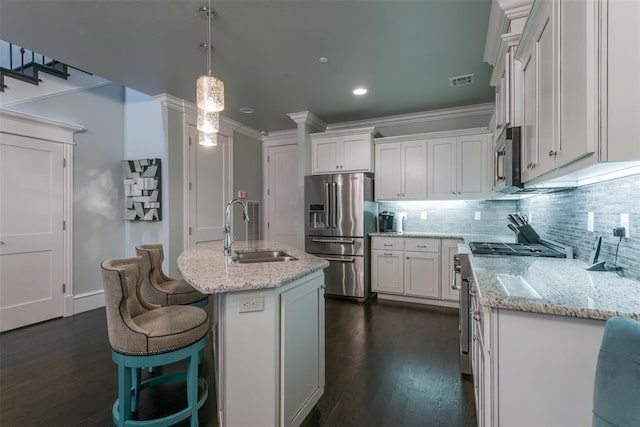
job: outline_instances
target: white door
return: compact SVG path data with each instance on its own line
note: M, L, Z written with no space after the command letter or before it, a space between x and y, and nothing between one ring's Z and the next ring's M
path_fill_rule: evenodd
M267 215L266 219L267 223L266 232L267 239L289 245L304 250L304 241L302 221L304 216L303 209L298 192L298 150L297 145L267 147L267 161L266 170L267 182L266 211Z
M64 311L63 286L63 190L64 186L63 165L63 144L8 134L0 134L0 269L0 330L3 331L62 316Z
M440 253L412 252L404 252L405 257L404 266L405 295L434 298L440 298L440 279L439 275Z
M457 192L456 173L457 169L456 138L441 138L428 141L428 168L429 172L428 179L428 197L436 199L453 199L457 198Z
M189 246L204 242L222 240L224 236L224 211L227 203L230 199L231 193L231 145L229 137L219 134L217 146L208 147L198 144L198 134L195 126L189 125L189 132L190 137L189 162Z

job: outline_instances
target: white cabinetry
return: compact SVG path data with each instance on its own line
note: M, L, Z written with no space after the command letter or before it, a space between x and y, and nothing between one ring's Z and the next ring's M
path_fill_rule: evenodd
M380 299L391 299L454 307L458 307L459 294L451 289L450 272L446 274L442 269L450 270L453 254L461 240L449 239L442 240L431 238L380 237L376 236L372 238L372 291L377 292Z
M592 415L593 382L598 353L604 329L604 321L593 320L492 308L479 305L476 298L472 293L472 356L478 426L514 426L531 427L556 425L561 426L591 425Z
M333 131L311 134L312 154L312 174L321 174L355 172L373 172L373 137L378 135L374 127L349 130Z
M428 152L428 199L480 199L489 197L491 189L489 184L488 169L489 160L488 151L489 134L482 134L432 139L427 140Z
M376 172L375 187L375 200L416 199L425 199L427 195L427 144L426 139L416 139L418 140L390 143L376 144L375 153L375 168Z
M218 294L217 303L218 321L215 332L219 355L216 366L218 407L221 426L256 425L291 426L300 425L323 394L325 385L324 272L318 270L287 285L272 289L242 291ZM247 297L263 301L263 310L252 312L240 312L240 306Z
M640 83L636 76L640 74L639 30L636 19L640 16L640 3L635 1L596 0L592 1L538 1L534 3L515 56L522 63L523 93L523 180L528 185L544 182L551 185L556 181L560 185L579 185L587 179L616 169L621 170L640 165L640 143L627 135L638 135L640 131ZM604 166L602 162L621 162Z

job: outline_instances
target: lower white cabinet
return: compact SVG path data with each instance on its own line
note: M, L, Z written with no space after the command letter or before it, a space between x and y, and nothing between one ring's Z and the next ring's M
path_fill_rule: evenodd
M451 289L450 270L453 254L457 249L457 244L462 240L450 239L423 238L381 237L376 236L372 237L372 291L378 293L378 297L382 299L397 299L401 297L408 301L456 307L459 296L458 292Z
M250 290L217 294L216 303L217 323L214 328L215 343L218 420L220 426L299 426L324 393L325 377L325 342L324 271L316 271L286 285L271 289ZM262 302L262 308L256 311L246 312L239 308L248 297Z
M604 321L492 308L478 305L476 295L472 294L471 310L472 320L472 339L471 354L476 402L478 427L507 426L532 427L545 426L578 426L591 425L592 413L593 385L598 354L605 325Z

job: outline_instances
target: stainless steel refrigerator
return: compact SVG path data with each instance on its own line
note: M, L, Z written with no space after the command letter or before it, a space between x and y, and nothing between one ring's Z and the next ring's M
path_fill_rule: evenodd
M377 203L373 201L373 175L364 173L353 173L349 174L305 176L305 251L329 261L331 265L325 270L326 286L325 294L355 299L362 302L370 296L370 268L369 233L376 230Z

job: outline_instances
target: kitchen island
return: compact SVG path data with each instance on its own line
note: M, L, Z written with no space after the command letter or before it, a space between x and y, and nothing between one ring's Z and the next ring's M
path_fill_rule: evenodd
M596 363L606 320L614 316L624 316L640 320L640 283L620 277L613 272L594 272L585 270L586 264L580 260L518 256L481 256L469 254L472 271L470 282L472 322L471 329L472 338L471 355L479 426L504 425L533 426L547 425L568 426L591 424L593 391ZM458 249L462 253L470 249L462 243Z
M234 242L233 251L248 253L264 250L285 252L296 259L277 262L259 262L237 263L230 257L224 255L222 242L203 243L186 250L178 257L178 267L184 278L195 288L204 293L212 294L213 314L212 321L219 426L280 426L299 425L324 393L324 268L328 267L328 262L291 247L270 241Z

